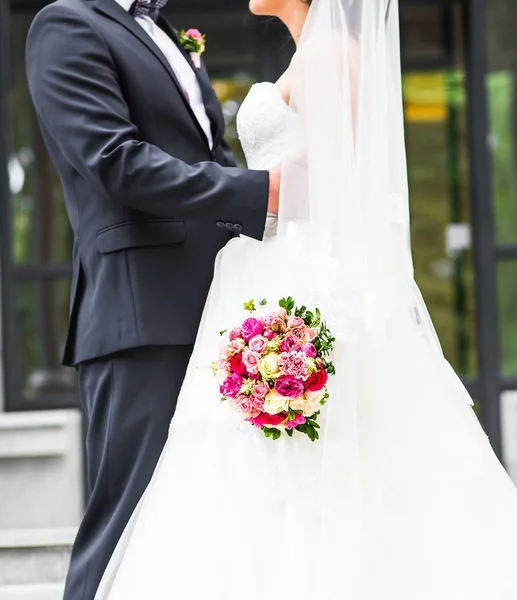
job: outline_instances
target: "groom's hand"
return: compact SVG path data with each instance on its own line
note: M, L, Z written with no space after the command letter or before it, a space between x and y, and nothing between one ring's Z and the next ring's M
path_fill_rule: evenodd
M268 208L268 212L278 214L279 204L280 187L281 177L281 165L279 165L269 171L270 178L269 179L269 189Z

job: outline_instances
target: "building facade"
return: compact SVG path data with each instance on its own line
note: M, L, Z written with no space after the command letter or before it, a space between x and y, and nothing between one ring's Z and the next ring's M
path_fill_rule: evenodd
M517 67L517 6L515 0L400 0L405 121L410 185L415 274L439 334L446 357L458 371L475 400L478 413L498 455L503 456L503 440L510 449L513 436L505 435L517 386L517 133L516 105ZM24 43L34 13L47 3L41 0L7 0L0 3L0 172L1 406L6 413L79 408L74 370L62 368L60 362L68 315L72 240L59 181L43 144L28 93L24 67ZM196 27L207 34L206 61L227 120L227 134L240 163L245 164L236 134L235 115L252 82L276 79L288 64L294 48L285 29L274 20L253 18L248 12L246 0L171 0L166 11L175 28Z

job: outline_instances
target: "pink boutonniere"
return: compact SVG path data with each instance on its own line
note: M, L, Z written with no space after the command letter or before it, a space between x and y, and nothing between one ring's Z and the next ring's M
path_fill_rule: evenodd
M201 68L201 56L204 52L206 47L206 35L200 33L200 31L196 29L189 29L187 30L181 30L179 33L180 42L183 48L190 53L191 58L196 68Z

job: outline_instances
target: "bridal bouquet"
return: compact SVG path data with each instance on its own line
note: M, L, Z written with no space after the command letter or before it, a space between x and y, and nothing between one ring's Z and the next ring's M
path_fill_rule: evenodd
M328 359L335 340L323 321L319 310L310 311L304 306L296 308L292 297L279 300L278 306L273 309L268 308L266 300L261 300L258 311L253 300L243 305L252 315L230 331L221 332L222 340L217 363L213 364L214 372L221 382L222 401L228 401L231 407L242 415L245 421L262 430L266 436L277 440L284 431L289 437L296 431L305 434L313 441L319 438L317 422L321 407L329 397L326 386L329 376L335 373L333 364Z

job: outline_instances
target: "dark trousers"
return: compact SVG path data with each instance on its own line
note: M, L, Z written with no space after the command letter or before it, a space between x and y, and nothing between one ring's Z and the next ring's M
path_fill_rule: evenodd
M177 400L193 346L165 346L138 348L81 364L78 368L80 392L88 420L87 447L87 461L91 495L74 546L63 600L93 600L102 576L124 528L151 478L167 438L169 425L175 410Z

